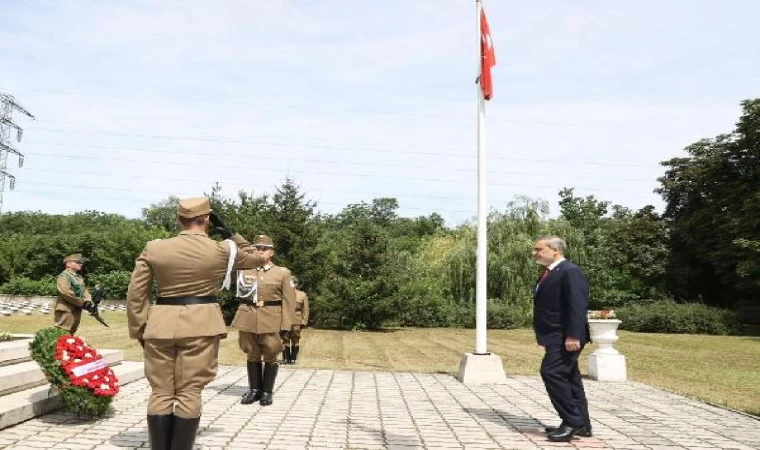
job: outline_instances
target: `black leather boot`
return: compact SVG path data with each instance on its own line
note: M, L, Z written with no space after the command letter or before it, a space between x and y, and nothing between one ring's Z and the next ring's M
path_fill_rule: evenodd
M151 450L170 450L172 434L173 419L174 417L172 413L167 415L147 415L148 430L150 445Z
M299 345L295 345L294 347L293 345L291 352L291 356L290 363L292 364L296 364L299 351L300 347Z
M283 360L284 364L290 364L292 355L291 352L291 347L287 346L284 346L283 353Z
M260 361L247 361L247 369L249 386L249 390L242 396L241 404L251 404L261 399L262 387L262 377L263 363Z
M272 394L278 370L278 365L275 361L275 363L265 363L264 367L263 380L263 391L261 396L260 405L265 406L271 405L273 401L273 397Z
M200 417L197 418L187 419L174 416L171 445L169 450L192 450L196 436L200 420Z

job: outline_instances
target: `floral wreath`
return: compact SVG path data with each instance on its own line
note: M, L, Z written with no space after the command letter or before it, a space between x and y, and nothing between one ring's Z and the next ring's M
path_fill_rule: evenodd
M97 351L80 338L69 334L67 331L52 327L48 327L39 331L30 345L31 356L39 365L53 388L60 393L62 402L68 410L93 416L99 416L105 413L114 397L119 391L118 379L107 363Z

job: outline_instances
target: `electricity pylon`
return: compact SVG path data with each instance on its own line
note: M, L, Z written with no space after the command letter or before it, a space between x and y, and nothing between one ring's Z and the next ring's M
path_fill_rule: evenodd
M3 202L6 183L6 178L9 179L9 186L12 191L15 186L15 176L7 171L8 158L11 153L18 157L18 168L23 167L24 155L18 150L11 145L11 139L12 131L15 130L17 142L20 142L23 135L23 129L12 121L12 115L15 110L33 119L35 117L19 104L13 96L0 92L0 214L2 214L3 208Z

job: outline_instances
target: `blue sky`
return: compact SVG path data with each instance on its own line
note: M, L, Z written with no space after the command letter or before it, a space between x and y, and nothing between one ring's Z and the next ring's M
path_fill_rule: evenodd
M9 171L18 177L15 191L6 190L4 210L39 210L52 213L98 210L138 217L142 208L172 195L196 196L218 181L229 196L241 189L257 194L270 193L290 175L325 212L334 212L351 203L382 196L399 198L402 215L412 216L439 211L451 225L470 219L476 214L475 79L477 51L473 0L296 1L50 1L4 0L0 18L1 92L12 94L39 119L32 121L14 116L25 129L24 141L16 145L28 156L21 170L11 157ZM693 141L731 131L740 113L739 101L760 95L760 49L755 40L760 3L753 1L533 1L485 0L498 63L494 70L495 95L487 105L489 205L499 211L518 195L547 199L556 213L557 192L565 186L636 210L650 203L662 209L662 200L653 191L663 170L658 162L684 154L682 149Z

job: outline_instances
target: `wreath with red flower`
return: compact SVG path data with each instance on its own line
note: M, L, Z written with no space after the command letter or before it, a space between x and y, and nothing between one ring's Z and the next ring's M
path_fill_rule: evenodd
M50 327L40 330L30 344L30 352L32 357L39 365L53 388L59 392L64 407L73 412L97 416L104 414L108 408L113 398L119 391L118 379L107 363L97 351L80 338L57 328Z

